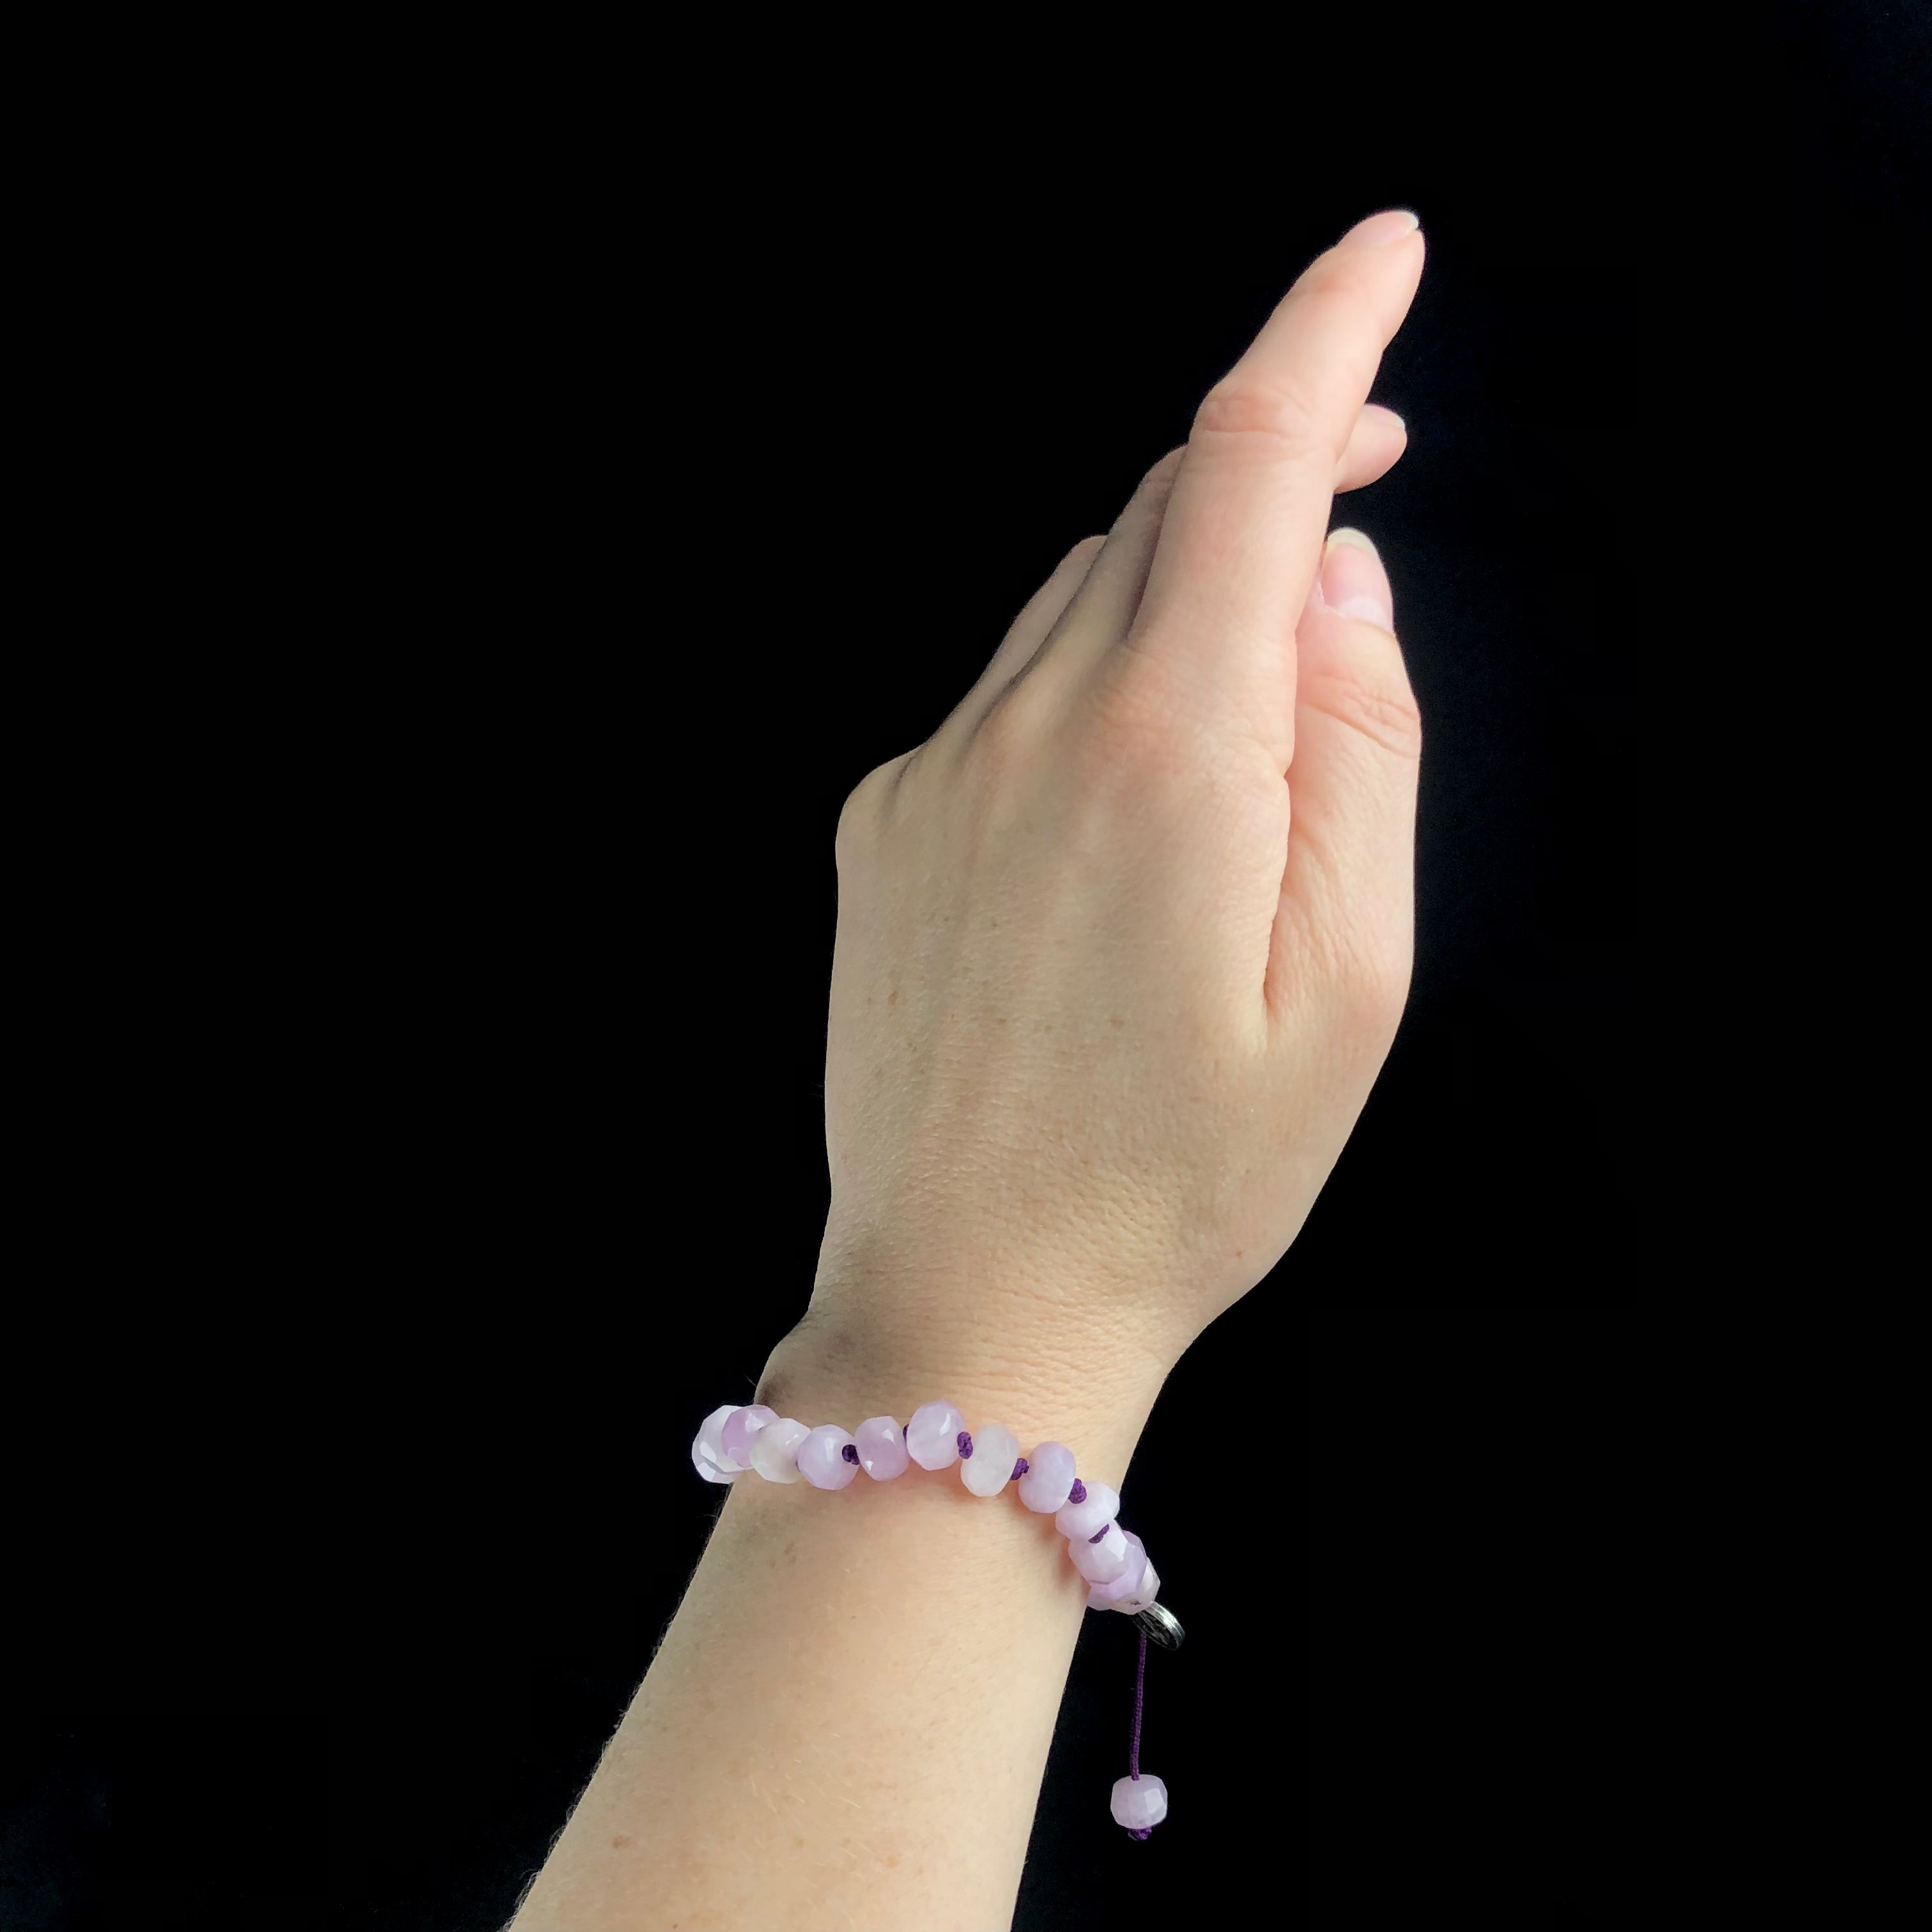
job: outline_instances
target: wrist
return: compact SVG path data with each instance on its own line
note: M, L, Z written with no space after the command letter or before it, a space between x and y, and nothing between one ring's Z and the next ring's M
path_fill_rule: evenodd
M1070 1293L1064 1298L991 1270L961 1253L940 1262L827 1249L806 1316L772 1350L755 1400L809 1425L832 1420L849 1430L870 1416L891 1414L903 1423L920 1402L942 1397L957 1404L970 1426L998 1421L1013 1430L1025 1449L1044 1439L1066 1442L1087 1467L1117 1484L1178 1349L1133 1310L1096 1311Z

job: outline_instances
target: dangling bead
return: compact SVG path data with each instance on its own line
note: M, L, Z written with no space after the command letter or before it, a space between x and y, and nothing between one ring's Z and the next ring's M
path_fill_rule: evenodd
M1164 1820L1168 1813L1168 1796L1164 1782L1156 1776L1141 1773L1138 1760L1148 1636L1144 1627L1140 1632L1130 1752L1130 1774L1114 1783L1110 1797L1111 1815L1136 1839L1144 1841L1150 1834L1153 1827Z
M1152 1774L1142 1774L1138 1779L1124 1777L1117 1780L1112 1789L1110 1808L1114 1819L1136 1838L1144 1839L1150 1834L1151 1828L1166 1818L1168 1798L1163 1780Z

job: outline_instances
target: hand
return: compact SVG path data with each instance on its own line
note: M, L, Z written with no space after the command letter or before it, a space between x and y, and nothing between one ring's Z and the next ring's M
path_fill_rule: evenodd
M1074 1446L1082 1470L1118 1484L1162 1376L1198 1330L1258 1280L1292 1240L1351 1127L1393 1034L1408 977L1417 724L1373 552L1322 539L1330 494L1395 459L1400 425L1363 407L1378 356L1413 296L1423 251L1410 222L1382 215L1314 265L1198 415L1188 448L1156 466L1106 542L1079 545L1021 616L981 680L931 741L866 778L844 812L826 1088L832 1203L811 1310L768 1363L758 1399L796 1418L852 1424L945 1396L968 1417ZM920 1472L829 1494L741 1477L641 1688L516 1922L584 1932L650 1923L1008 1923L1086 1589L1048 1520Z
M1401 453L1400 419L1364 404L1380 356L1413 299L1424 248L1409 217L1373 216L1306 270L1238 365L1202 404L1187 445L1155 465L1109 536L1078 544L1018 618L979 681L929 741L867 776L848 800L837 832L839 896L825 1092L832 1200L810 1314L772 1360L775 1373L804 1351L862 1354L873 1414L933 1394L1041 1393L1042 1420L1060 1428L1068 1385L1112 1376L1157 1382L1197 1333L1268 1271L1295 1236L1352 1126L1393 1038L1408 983L1418 718L1392 626L1389 582L1366 538L1324 536L1332 494L1379 476Z

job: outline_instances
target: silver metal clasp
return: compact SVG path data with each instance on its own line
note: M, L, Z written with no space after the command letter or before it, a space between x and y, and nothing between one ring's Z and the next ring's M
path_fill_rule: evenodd
M1178 1649L1184 1640L1184 1630L1178 1620L1163 1606L1156 1602L1134 1613L1135 1618L1152 1640L1169 1649Z

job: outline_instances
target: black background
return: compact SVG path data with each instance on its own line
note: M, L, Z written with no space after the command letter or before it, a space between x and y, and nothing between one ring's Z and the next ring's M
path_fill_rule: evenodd
M1647 1581L1626 1478L1642 1415L1637 1282L1631 740L1640 721L1652 454L1639 445L1634 303L1652 263L1634 50L1458 43L1310 45L1262 74L1249 50L1180 44L1123 79L1052 54L949 96L938 76L842 106L708 88L695 126L610 97L580 56L482 106L436 97L459 133L394 143L325 241L312 360L268 362L291 419L333 397L367 440L318 462L313 623L255 706L238 770L272 768L289 712L330 720L286 822L246 828L254 783L211 787L224 838L193 890L156 888L197 1020L136 1000L93 1126L74 1241L158 1257L153 1290L105 1328L80 1291L16 1369L20 1492L8 1540L29 1633L12 1647L0 1900L6 1926L496 1928L634 1690L716 1507L686 1459L701 1414L750 1394L766 1351L803 1308L825 1204L820 1090L837 806L863 771L930 731L1064 549L1110 519L1306 260L1366 212L1414 206L1431 250L1420 298L1376 388L1411 430L1394 474L1336 510L1382 546L1425 724L1414 991L1390 1062L1336 1173L1291 1255L1174 1373L1136 1463L1134 1507L1190 1641L1151 1664L1145 1757L1173 1790L1172 1820L1136 1846L1106 1816L1124 1742L1131 1646L1124 1619L1090 1618L1064 1704L1016 1923L1032 1932L1270 1898L1308 1926L1617 1924L1647 1806L1625 1727L1622 1659ZM1796 37L1805 119L1785 168L1831 206L1892 208L1908 36L1850 13L1835 38ZM233 911L260 867L292 884L272 935ZM168 842L132 831L129 878L164 872Z

